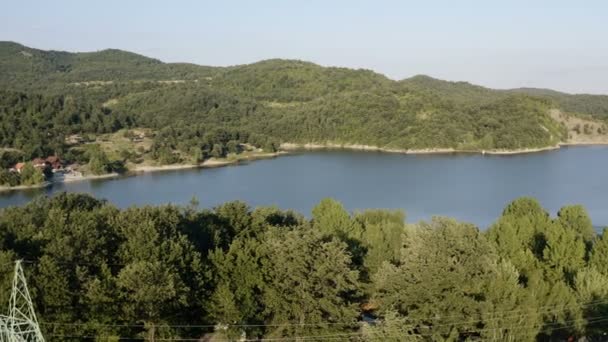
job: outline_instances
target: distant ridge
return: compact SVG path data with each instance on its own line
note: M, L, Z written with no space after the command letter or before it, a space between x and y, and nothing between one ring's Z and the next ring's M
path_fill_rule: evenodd
M42 70L49 72L53 70L62 71L66 66L74 64L79 67L83 64L100 62L107 63L117 63L114 67L123 66L129 66L135 68L140 68L153 65L165 67L164 73L160 73L158 76L170 76L172 72L183 75L188 72L196 74L207 73L211 70L231 70L252 67L293 67L335 69L342 69L372 73L388 79L386 76L368 69L352 69L340 67L324 67L314 63L302 60L274 58L251 63L225 67L213 66L205 66L192 63L165 63L157 59L124 50L109 48L96 51L82 52L72 52L52 50L44 50L32 48L13 41L0 41L0 68L7 68L11 66L19 66L19 62L13 59L21 52L30 53L33 58L32 63L49 64ZM493 91L517 92L533 95L561 96L566 95L603 96L607 95L581 94L574 94L542 88L532 88L494 89L477 85L464 81L446 81L426 75L421 74L396 81L401 83L443 87L468 87ZM153 76L142 72L141 77L151 77ZM81 79L85 82L90 79Z

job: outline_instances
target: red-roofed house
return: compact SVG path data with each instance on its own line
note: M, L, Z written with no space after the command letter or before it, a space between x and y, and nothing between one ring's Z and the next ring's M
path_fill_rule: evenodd
M15 166L9 170L11 171L20 173L25 165L26 164L21 162L16 164L15 165Z
M63 168L63 165L60 158L57 156L50 156L46 158L46 162L50 165L53 171L55 171Z
M32 165L34 165L34 167L40 167L45 165L47 161L41 158L34 158L32 161Z
M47 166L47 161L41 158L36 158L32 160L32 165L35 167L39 168L43 168Z

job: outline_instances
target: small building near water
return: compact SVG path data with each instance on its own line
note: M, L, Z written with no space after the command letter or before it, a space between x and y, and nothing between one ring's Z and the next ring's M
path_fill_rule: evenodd
M44 168L48 166L49 166L46 161L45 159L40 158L36 158L32 160L32 165L37 168Z
M25 163L21 162L20 162L16 164L15 165L13 168L9 169L9 171L14 172L21 173L22 169L25 167Z
M63 164L61 160L58 156L50 156L46 158L46 162L49 164L52 169L53 172L63 169Z

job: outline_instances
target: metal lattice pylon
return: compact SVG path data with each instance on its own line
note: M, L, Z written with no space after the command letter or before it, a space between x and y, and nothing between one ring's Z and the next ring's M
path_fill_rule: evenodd
M12 290L9 305L9 315L0 317L0 342L45 342L40 330L35 313L21 264L21 260L17 260L15 264L14 276L12 286Z

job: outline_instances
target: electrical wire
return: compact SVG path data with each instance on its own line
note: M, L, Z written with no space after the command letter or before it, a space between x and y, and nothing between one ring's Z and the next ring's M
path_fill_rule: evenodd
M399 338L404 338L403 334L395 335L387 335L377 332L358 332L356 333L333 334L327 335L311 335L301 336L281 337L273 338L245 339L240 341L254 342L257 341L263 342L280 341L303 341L310 340L321 341L354 338L359 337L376 339ZM585 319L578 319L545 324L545 326L559 325L554 328L545 328L540 330L539 333L544 333L556 331L575 327L578 322L596 323L608 321L608 316L598 316ZM532 328L536 326L520 325L475 330L476 333L487 331L503 330L521 328ZM66 335L56 334L49 334L48 337L77 338L88 338L93 339L101 336ZM158 341L200 341L200 338L181 338L154 338ZM115 339L122 340L141 341L147 339L143 337L114 337ZM431 333L417 333L408 336L413 337L428 337L436 335ZM214 339L217 341L233 341L224 339ZM501 338L497 337L490 340L493 341ZM379 336L370 336L368 335L381 335Z
M561 305L548 305L535 308L498 311L492 311L491 314L501 314L526 311L530 311L528 313L519 315L494 317L457 323L434 324L433 326L464 325L503 319L516 318L521 316L525 317L535 314L547 314L565 311L575 308L582 308L604 304L608 304L608 300L599 300L583 304L567 306ZM222 324L218 323L214 324L192 325L188 324L180 325L163 324L162 327L177 328L212 328L221 325L232 327L271 327L294 326L322 326L329 325L333 326L342 325L357 325L364 322L358 321L352 321L346 322L324 322L310 323L289 322L273 324ZM92 322L86 323L40 322L41 325L76 326L116 327L143 327L143 324L99 324ZM461 314L436 318L425 319L427 320L444 320L450 318L461 318Z

